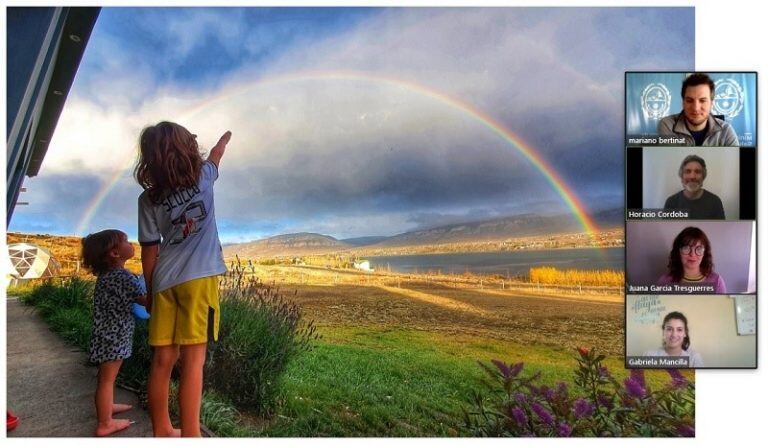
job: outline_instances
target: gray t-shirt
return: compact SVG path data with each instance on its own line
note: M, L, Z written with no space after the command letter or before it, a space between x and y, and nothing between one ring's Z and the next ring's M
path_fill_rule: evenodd
M218 170L215 164L210 161L205 161L202 167L200 178L196 186L175 191L167 196L158 204L152 202L146 190L139 196L139 241L142 246L160 244L159 255L152 278L153 294L190 280L226 273L226 267L224 263L215 220L213 185L218 176Z

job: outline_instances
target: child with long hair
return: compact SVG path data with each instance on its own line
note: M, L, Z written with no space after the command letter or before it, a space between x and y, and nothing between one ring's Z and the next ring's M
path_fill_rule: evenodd
M141 254L150 311L149 330L149 344L154 348L148 386L148 403L155 436L200 437L199 421L207 343L218 339L219 313L218 276L226 272L215 220L213 187L218 175L218 166L231 135L229 131L225 132L204 161L194 135L178 124L164 121L144 129L139 137L140 156L133 175L144 190L139 199L139 241L142 247ZM168 409L168 402L171 373L178 359L181 364L179 393L180 431L172 426Z
M113 419L112 415L132 409L131 405L114 403L114 384L123 360L131 356L134 329L135 325L132 310L132 302L145 303L144 291L142 285L134 275L125 269L125 262L134 256L134 249L132 244L128 242L126 234L118 230L110 229L87 235L82 241L82 257L84 266L97 276L93 300L93 326L89 349L89 361L98 364L98 376L95 403L98 423L95 432L95 436L106 436L128 428L132 423L127 419Z

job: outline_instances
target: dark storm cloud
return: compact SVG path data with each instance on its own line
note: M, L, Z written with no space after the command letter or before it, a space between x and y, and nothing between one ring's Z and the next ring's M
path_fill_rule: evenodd
M234 131L217 185L217 218L228 235L315 231L346 237L392 233L474 216L494 217L509 213L566 211L562 199L537 168L478 118L440 95L450 96L482 112L519 137L557 171L588 208L598 210L620 200L623 190L623 76L626 69L688 68L693 65L693 9L604 8L396 8L356 13L311 32L312 39L283 39L279 45L264 36L296 33L295 22L256 20L253 11L195 10L155 10L147 12L147 23L168 23L164 37L170 44L157 50L160 55L175 51L160 63L142 57L147 39L128 39L125 26L120 32L97 31L109 37L83 66L105 66L84 78L89 89L75 90L61 121L67 123L89 122L100 135L59 135L58 161L51 172L76 176L65 156L81 157L83 166L114 169L121 161L94 156L84 141L99 142L99 148L131 146L141 126L162 119L179 119L196 134L203 147L210 147L225 129ZM126 178L114 190L91 223L96 226L134 225L136 185ZM252 84L258 80L319 70L362 73L358 78L319 78ZM222 54L221 77L206 69L196 73L189 61L207 59L214 50ZM71 203L73 210L81 209L89 197ZM210 46L205 39L211 32L220 34ZM110 11L112 21L119 20L120 10ZM202 100L208 103L198 111L194 105ZM243 54L234 66L232 54ZM67 214L77 221L78 210Z

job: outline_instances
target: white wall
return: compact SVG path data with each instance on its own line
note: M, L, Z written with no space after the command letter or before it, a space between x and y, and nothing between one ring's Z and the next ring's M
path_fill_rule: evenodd
M686 156L694 154L703 158L707 166L707 176L704 182L704 188L720 197L724 207L726 219L731 220L739 220L739 203L740 191L739 147L645 147L642 154L643 166L643 208L663 208L665 202L668 197L682 190L681 180L678 174L680 164Z
M691 348L701 354L705 367L754 367L756 363L756 335L737 335L734 300L730 296L722 295L627 295L626 316L626 353L630 356L640 356L650 349L659 349L662 345L662 322L665 315L673 311L682 312L688 320L689 334L691 341ZM644 299L643 306L636 307L636 303Z

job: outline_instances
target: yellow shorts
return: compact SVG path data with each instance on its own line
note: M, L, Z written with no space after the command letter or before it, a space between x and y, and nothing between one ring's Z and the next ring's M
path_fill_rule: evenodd
M175 344L182 345L200 344L218 340L220 308L218 290L218 276L211 276L188 281L177 285L153 295L149 324L149 345L154 346L163 346Z

